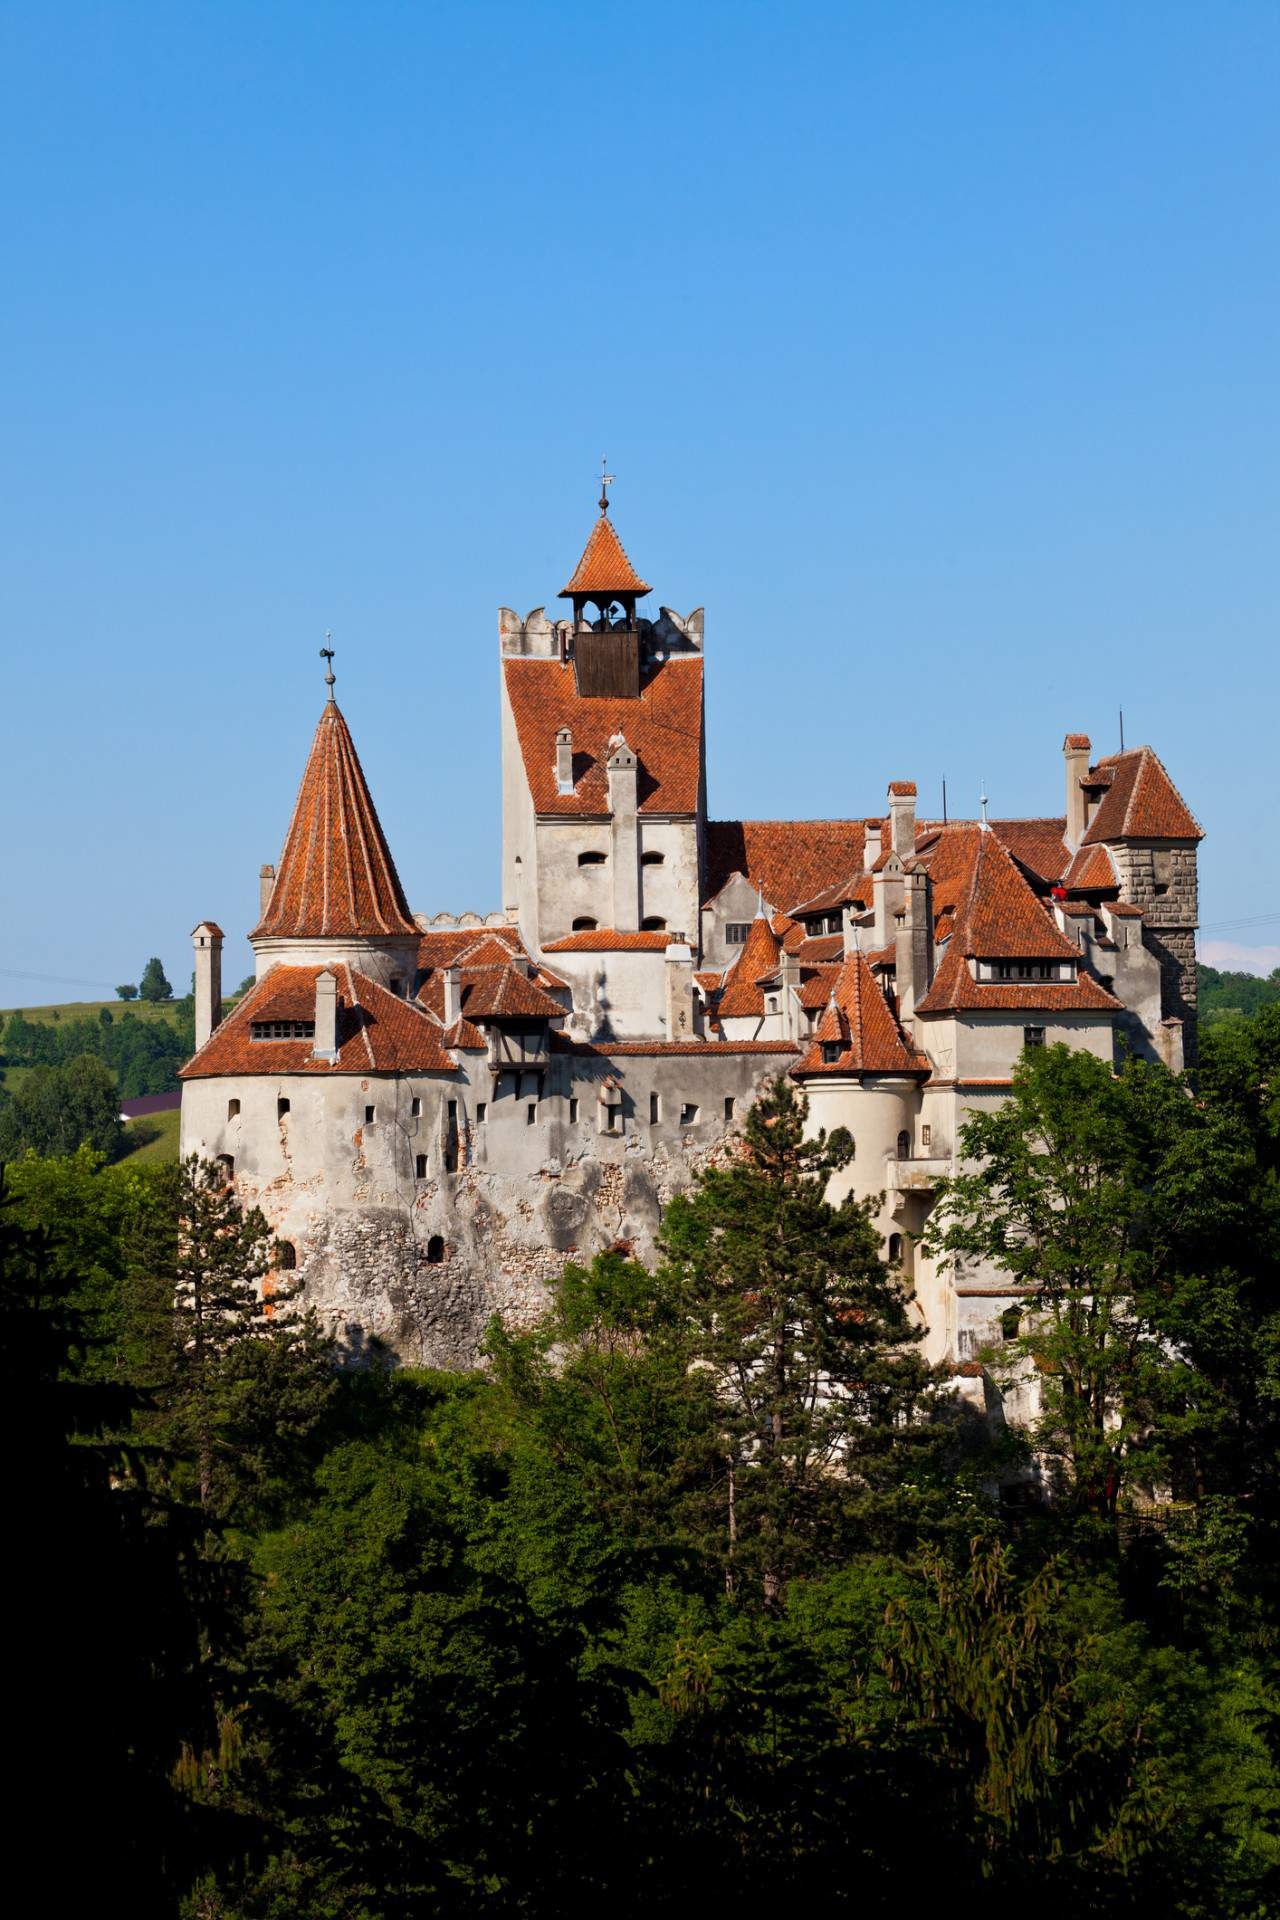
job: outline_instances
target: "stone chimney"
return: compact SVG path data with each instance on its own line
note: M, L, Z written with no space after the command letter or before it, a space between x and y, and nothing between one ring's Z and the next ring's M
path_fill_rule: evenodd
M797 999L801 983L801 968L795 954L784 947L779 962L780 999L783 1037L790 1040L798 1039L800 1032L801 1010Z
M672 1041L691 1041L698 1038L694 985L694 967L692 950L682 934L672 933L665 950L666 1024L667 1038Z
M556 768L557 792L561 795L571 795L574 790L572 738L571 729L566 726L558 730L556 736Z
M896 780L889 783L888 795L891 841L894 850L902 860L913 854L915 849L916 784L910 781Z
M1065 736L1063 748L1065 768L1066 802L1066 827L1065 838L1068 847L1073 854L1082 842L1087 826L1086 796L1081 781L1089 772L1091 749L1090 737L1080 732Z
M276 870L274 864L261 865L259 877L259 919L265 918L270 902L276 878Z
M864 870L868 871L872 870L882 851L882 823L878 821L868 821L865 825L864 856Z
M891 846L884 863L873 876L873 926L872 937L875 947L881 948L891 943L895 936L895 916L902 900L905 875L901 860Z
M638 817L638 760L622 733L611 736L606 767L611 824L611 858L613 897L613 926L620 931L637 931L640 919L640 879Z
M222 1006L221 965L224 934L215 922L207 921L199 924L192 932L195 981L195 1046L197 1051L204 1046L221 1020Z
M334 972L324 969L316 977L315 1030L313 1045L314 1057L332 1062L336 1060L338 1051L337 1036L337 980Z
M928 874L922 868L904 875L902 908L895 922L895 961L896 987L899 1019L904 1024L912 1018L917 1004L927 992L932 979L933 950L931 892Z
M443 1019L446 1027L451 1027L461 1018L461 995L460 972L456 965L449 965L442 971L443 995Z

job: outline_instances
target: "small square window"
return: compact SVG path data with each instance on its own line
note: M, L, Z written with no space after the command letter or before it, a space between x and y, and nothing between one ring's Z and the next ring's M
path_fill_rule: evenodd
M695 1124L699 1116L699 1107L694 1103L687 1102L682 1105L681 1112L681 1125L688 1126Z
M364 1124L367 1126L375 1123L375 1107L372 1105L366 1105L364 1109Z
M478 1102L476 1112L477 1124L485 1124L487 1119L487 1102Z
M742 945L746 942L750 928L750 923L727 923L725 931L726 945Z
M422 1109L422 1103L421 1098L417 1096L412 1096L410 1103L410 1118L417 1118L421 1117Z
M570 1097L569 1102L569 1120L570 1124L576 1124L579 1116L579 1102L577 1097Z
M1028 1050L1045 1047L1045 1028L1041 1026L1026 1026L1024 1030L1024 1048Z
M420 1153L415 1156L415 1175L417 1179L427 1178L428 1158L425 1153Z

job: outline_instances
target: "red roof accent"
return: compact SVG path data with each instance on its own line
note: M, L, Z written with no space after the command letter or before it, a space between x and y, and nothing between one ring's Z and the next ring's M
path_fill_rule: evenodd
M1078 948L1062 933L1034 895L1004 847L992 833L979 834L967 903L961 948L966 954L985 959L1020 958L1078 960Z
M1147 745L1103 758L1091 772L1089 780L1099 782L1109 773L1111 781L1082 843L1086 845L1129 838L1200 840L1204 832L1185 804L1156 753Z
M876 1073L930 1073L929 1061L903 1036L894 1015L863 954L857 952L846 959L836 975L827 1009L820 1019L811 1044L793 1071L797 1078L821 1074ZM834 1062L823 1058L823 1046L839 1045L841 1052Z
M1070 889L1087 892L1096 892L1117 888L1118 881L1109 853L1104 845L1082 845L1077 851L1063 877L1063 884Z
M709 821L706 833L706 900L714 900L734 873L743 875L751 885L762 889L770 905L786 910L798 900L808 900L864 868L865 822L860 819L800 821Z
M640 811L692 815L697 811L702 772L702 660L682 657L656 664L648 673L638 698L580 696L572 663L524 658L504 661L504 677L535 812L552 815L608 815L607 765L610 738L621 731L638 758L638 802ZM572 733L574 791L561 795L556 778L556 732L567 725Z
M1087 751L1091 749L1091 741L1089 735L1082 733L1070 733L1065 736L1064 748L1076 751Z
M572 597L576 595L619 594L645 595L652 590L637 575L606 513L602 513L597 520L571 579L558 597Z
M301 783L269 903L251 937L376 937L420 932L411 915L346 722L331 700L322 713Z
M330 966L338 982L337 1062L315 1059L313 1038L253 1041L250 1029L255 1022L314 1019L318 966L274 966L239 1002L196 1055L181 1069L180 1078L256 1075L425 1072L454 1073L457 1064L448 1053L439 1027L423 1009L398 997L347 964Z
M613 929L594 929L579 931L544 944L543 952L586 952L641 951L664 952L673 935L665 931L621 931Z
M781 951L781 943L767 920L759 914L751 924L746 941L736 959L725 975L725 982L715 1009L718 1018L759 1016L764 1012L764 996L758 982L776 969Z
M914 797L917 793L917 787L915 781L903 780L889 781L888 792L891 795Z

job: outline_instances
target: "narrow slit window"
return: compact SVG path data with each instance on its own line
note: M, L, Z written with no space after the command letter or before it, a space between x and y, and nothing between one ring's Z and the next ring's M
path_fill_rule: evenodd
M726 1096L724 1100L724 1119L726 1124L732 1124L734 1117L735 1102L733 1096Z
M649 1118L650 1124L658 1124L661 1117L661 1109L660 1096L655 1092L651 1092L649 1098Z
M458 1116L458 1104L456 1099L450 1099L447 1103L447 1119L450 1124L455 1124Z
M415 1177L420 1180L427 1178L428 1164L428 1156L424 1153L420 1153L415 1156Z
M412 1096L410 1103L410 1118L417 1118L421 1117L422 1109L422 1102L420 1096Z
M537 1117L537 1101L527 1103L526 1110L526 1124L531 1127L536 1123Z
M291 1107L290 1098L281 1096L277 1101L277 1116L278 1120L282 1120L289 1114Z
M228 1121L238 1117L241 1110L241 1101L237 1098L228 1099L227 1108L227 1117Z
M478 1124L482 1125L486 1123L487 1119L487 1103L482 1101L477 1103L476 1116Z
M570 1124L576 1124L579 1117L579 1102L577 1097L570 1097L569 1102L569 1118Z

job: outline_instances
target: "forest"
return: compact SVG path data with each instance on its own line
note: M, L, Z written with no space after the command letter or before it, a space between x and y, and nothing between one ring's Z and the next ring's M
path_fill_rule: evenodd
M69 1911L126 1887L131 1911L194 1920L406 1920L410 1916L682 1913L704 1891L742 1915L809 1900L832 1912L899 1912L905 1899L960 1913L1017 1898L1042 1915L1264 1916L1280 1908L1280 1005L1207 1033L1197 1086L1136 1062L1119 1073L1058 1047L1025 1055L1006 1106L969 1122L968 1165L941 1193L928 1236L959 1262L995 1260L1025 1292L967 1398L922 1359L919 1320L863 1209L822 1198L848 1136L805 1138L803 1098L781 1080L756 1104L739 1143L669 1207L653 1272L619 1246L567 1271L536 1326L489 1329L484 1367L464 1375L410 1370L350 1331L335 1339L308 1314L262 1220L206 1165L113 1166L96 1149L17 1157L5 1168L0 1216L0 1305L18 1619L11 1637L21 1795L70 1842L41 1861L45 1897ZM1024 1428L1001 1419L1001 1387L1032 1378L1036 1413Z

